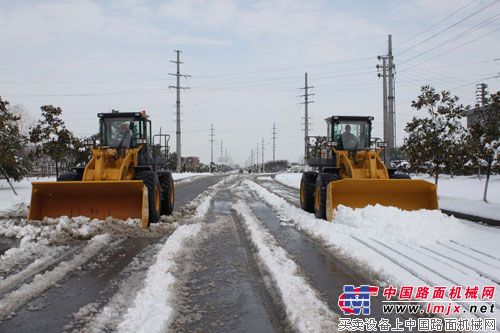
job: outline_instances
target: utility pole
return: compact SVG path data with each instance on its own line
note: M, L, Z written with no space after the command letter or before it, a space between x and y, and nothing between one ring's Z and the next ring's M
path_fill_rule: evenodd
M260 169L259 164L259 145L257 142L256 151L256 159L255 157L256 163L256 172L259 172Z
M221 139L220 146L220 160L222 166L223 164L223 142Z
M396 143L395 105L395 77L394 72L395 66L393 62L392 45L392 36L388 35L388 51L387 55L378 56L378 61L382 60L382 66L377 65L377 69L382 68L382 73L378 73L378 78L382 77L383 85L383 130L384 136L383 140L387 143L387 148L390 154L395 147Z
M379 56L378 59L382 61L382 74L378 72L378 78L382 77L383 87L383 141L387 143L390 137L389 128L390 128L389 123L388 101L387 90L387 58ZM380 70L380 66L378 64L376 68ZM385 155L385 149L384 152Z
M261 141L262 143L261 154L262 152L262 172L264 172L264 149L265 151L264 144L264 139L263 136Z
M176 54L176 60L169 60L173 63L176 63L177 67L176 73L167 73L170 75L176 76L176 86L169 86L169 88L176 88L176 143L177 165L177 172L181 172L181 126L180 111L181 107L180 94L181 89L189 89L189 87L180 87L180 77L189 77L189 75L180 75L180 66L183 62L180 61L180 56L181 50L175 50Z
M393 62L392 45L392 35L389 35L388 38L388 111L389 115L390 135L390 140L388 144L391 153L395 147L396 143L396 139L395 134L396 134L395 127L395 80L394 71L395 67Z
M214 128L212 123L211 125L211 132L210 136L211 150L211 157L210 167L209 169L211 174L213 171L213 157L214 139Z
M273 124L273 163L275 162L275 158L276 144L276 127L274 121Z
M305 122L304 123L305 127L304 132L304 147L305 151L304 156L304 163L307 163L309 156L309 125L308 106L310 103L314 103L314 101L309 101L309 96L313 96L315 94L313 93L309 93L309 89L314 88L313 86L308 86L308 75L309 74L305 73L305 84L303 88L300 88L304 90L304 95L299 96L304 98L304 102L300 103L305 105L304 114L305 112L304 118Z

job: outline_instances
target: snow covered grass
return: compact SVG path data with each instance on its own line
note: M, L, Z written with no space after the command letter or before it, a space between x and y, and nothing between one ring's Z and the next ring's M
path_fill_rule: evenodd
M500 175L493 175L490 179L488 194L489 203L482 202L485 178L478 180L476 176L456 176L452 178L448 175L441 175L438 184L438 188L439 204L440 208L493 219L500 219ZM300 188L301 173L281 173L276 175L275 179L282 184L298 189ZM412 178L417 179L422 179L431 182L435 180L430 177L422 175L417 176L413 175Z
M483 196L485 181L485 177L484 175L480 181L476 176L455 176L452 178L448 175L440 175L438 183L438 195L441 196L459 198L471 200L482 200ZM500 204L500 175L494 175L490 177L488 193L488 198L490 202ZM412 178L423 179L431 182L435 182L433 178L426 175L412 175Z
M182 180L188 178L194 177L209 176L213 174L209 173L198 173L186 172L184 173L172 173L172 178L175 180Z
M144 288L138 293L133 303L124 316L123 320L118 326L118 332L165 332L173 319L174 313L173 303L174 293L173 289L176 279L172 274L177 268L175 261L176 256L201 229L201 224L182 225L169 237L157 256L156 263L149 268L144 284Z
M231 207L241 216L250 237L251 241L257 249L257 255L260 261L271 276L283 302L288 319L292 327L298 332L337 332L337 327L336 320L338 316L329 309L327 305L318 298L315 291L299 273L299 269L296 263L290 259L285 250L279 246L274 238L253 214L250 209L242 200L238 200L238 202Z

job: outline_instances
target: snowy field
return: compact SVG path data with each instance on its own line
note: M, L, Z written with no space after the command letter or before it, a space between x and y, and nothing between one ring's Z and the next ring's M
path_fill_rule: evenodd
M29 202L31 194L31 182L38 181L54 181L55 177L32 177L23 179L19 182L14 182L13 185L20 197L15 196L12 191L6 180L0 178L0 215L5 215L5 213L15 213L16 209L22 214ZM175 181L188 180L187 178L196 177L207 176L211 173L173 173L172 176Z
M500 175L495 175L490 178L488 193L489 204L482 201L484 186L484 177L479 181L476 176L456 176L453 178L447 175L441 175L438 185L439 207L443 209L494 219L500 219ZM300 187L301 173L281 173L276 175L276 180L288 186L299 189ZM412 178L433 182L433 178L420 175L417 176L413 175Z

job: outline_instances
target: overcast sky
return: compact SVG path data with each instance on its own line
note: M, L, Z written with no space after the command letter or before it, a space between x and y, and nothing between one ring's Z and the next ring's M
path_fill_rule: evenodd
M183 50L181 73L193 76L182 80L182 85L192 87L182 93L182 156L199 156L203 162L210 162L209 127L214 123L216 144L215 159L220 158L220 141L236 163L244 164L249 158L251 150L265 138L265 160L272 158L272 125L276 122L277 142L276 158L294 161L303 155L303 106L299 104L304 72L308 71L310 84L314 86L310 114L312 118L312 135L326 134L325 118L332 115L371 115L375 117L374 136L382 136L382 86L377 74L377 56L387 53L387 35L392 33L397 74L396 95L397 141L402 142L405 123L415 115L409 102L416 97L422 84L428 83L439 89L450 90L468 104L473 103L476 82L487 82L490 91L500 90L498 74L500 70L500 0L332 1L293 1L180 0L166 1L128 0L118 1L28 1L0 0L0 95L11 103L24 105L35 120L40 116L40 106L50 104L61 107L68 127L77 135L91 135L97 131L97 113L117 109L121 111L148 110L157 132L161 128L172 135L171 146L175 148L175 91L167 88L175 83L175 77L167 75L175 72L174 49Z

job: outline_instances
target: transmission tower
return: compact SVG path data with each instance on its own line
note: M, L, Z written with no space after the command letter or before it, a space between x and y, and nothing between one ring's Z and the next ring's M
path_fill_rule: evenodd
M274 121L273 123L273 162L275 162L276 143L276 127Z
M300 97L304 97L304 102L300 103L305 105L304 106L304 126L305 124L304 133L304 163L307 163L309 156L309 124L308 105L315 102L309 100L309 97L314 95L314 93L309 93L309 89L314 88L313 86L309 86L308 83L308 75L309 74L305 73L305 83L303 88L300 88L304 90L304 95L300 95Z
M211 174L213 171L213 163L214 165L213 159L214 139L214 128L212 123L210 129L211 133L210 134L211 152L210 172Z
M180 91L184 89L189 89L189 87L180 87L180 77L189 77L189 75L184 75L180 74L180 66L183 62L180 61L180 56L181 50L175 50L176 54L176 60L169 60L173 63L176 63L177 69L176 73L167 73L170 75L176 76L176 86L169 86L169 88L176 88L176 143L177 165L176 172L181 172L181 161L182 163L181 154L181 121L180 117L181 111L180 113L181 106L180 95Z

